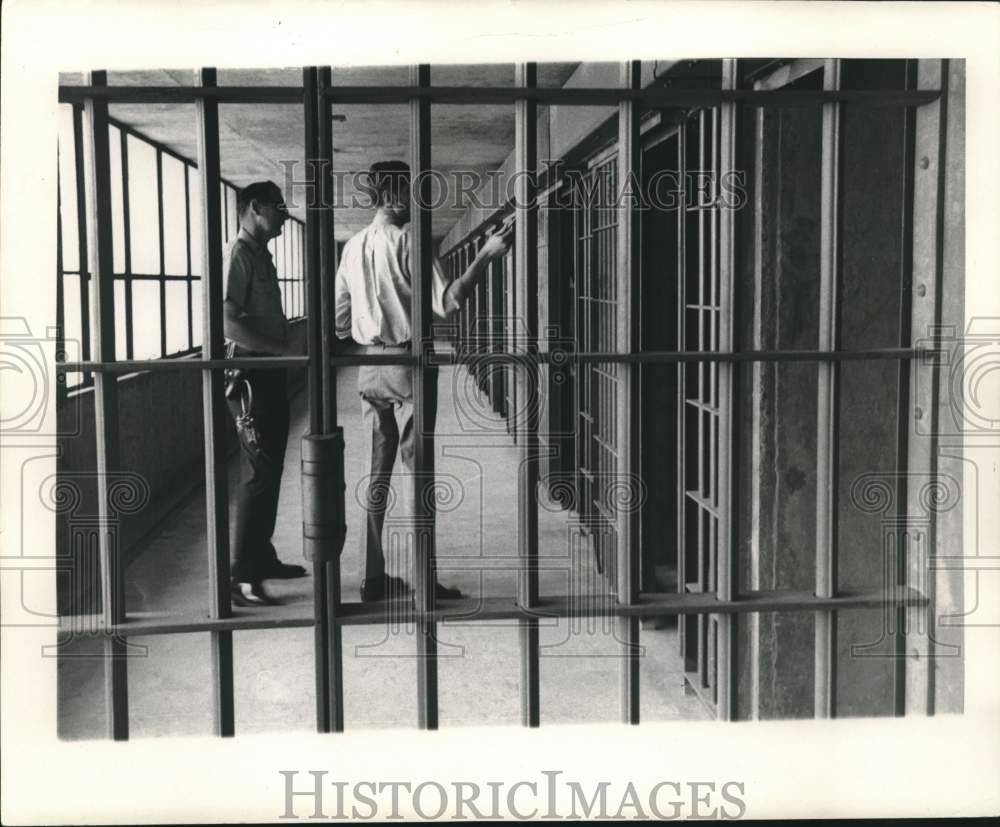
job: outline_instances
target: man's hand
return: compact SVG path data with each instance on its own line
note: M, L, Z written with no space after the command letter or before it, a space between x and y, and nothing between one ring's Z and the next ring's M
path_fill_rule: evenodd
M514 236L514 225L511 224L505 228L503 228L488 237L480 249L479 254L485 260L490 260L506 253L509 248Z

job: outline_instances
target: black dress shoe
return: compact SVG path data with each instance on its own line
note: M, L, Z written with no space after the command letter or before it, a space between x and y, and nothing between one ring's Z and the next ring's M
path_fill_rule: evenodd
M385 574L379 577L367 578L361 582L360 593L362 602L374 602L387 599L409 598L412 593L411 587L401 578Z
M261 577L265 579L292 579L306 577L308 573L307 569L301 565L284 563L276 558L272 558L261 573Z
M231 585L230 594L231 604L246 607L277 605L281 603L267 592L260 581L246 582L234 581Z
M460 599L464 597L463 593L456 587L447 587L440 583L437 583L435 595L436 599Z

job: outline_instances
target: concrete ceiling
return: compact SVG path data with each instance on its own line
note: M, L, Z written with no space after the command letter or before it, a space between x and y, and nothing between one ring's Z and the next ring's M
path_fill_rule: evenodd
M220 155L222 176L238 187L263 178L276 181L285 191L293 215L304 220L305 187L293 183L305 179L303 107L299 105L220 105ZM334 170L341 185L335 205L335 233L338 240L344 240L370 222L371 211L356 203L358 176L377 160L409 160L409 111L406 105L334 105ZM457 106L433 105L431 112L432 134L432 166L451 184L462 170L481 175L500 167L514 145L514 106ZM190 104L112 104L111 116L190 159L197 158L195 108ZM434 85L460 86L506 86L514 84L514 64L434 65L431 74ZM334 67L333 85L408 85L409 67ZM219 85L301 86L301 68L217 71ZM191 70L108 71L110 85L193 85L195 76ZM433 235L441 239L463 213L467 204L452 188L433 213ZM552 63L538 65L539 86L561 87L578 64ZM81 74L61 74L60 83L83 84ZM466 178L466 192L475 191Z

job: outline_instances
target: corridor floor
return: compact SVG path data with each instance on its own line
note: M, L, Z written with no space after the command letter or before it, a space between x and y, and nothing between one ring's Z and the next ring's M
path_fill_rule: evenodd
M472 596L513 596L517 567L517 471L520 457L502 418L492 412L465 368L441 368L438 424L435 446L438 511L437 538L439 580ZM519 724L519 653L516 621L438 624L440 726ZM212 682L207 632L128 638L134 647L128 668L131 737L211 734ZM315 730L314 630L310 628L241 631L234 634L236 733ZM541 724L618 721L619 651L612 620L599 618L541 620ZM385 624L343 627L345 727L416 727L416 642L412 626L387 620ZM204 491L174 513L126 569L128 610L204 614L208 599ZM603 600L592 555L574 527L572 515L541 495L539 512L540 592ZM59 735L64 738L104 738L103 670L97 638L78 638L63 649L58 668ZM701 720L709 718L699 699L684 693L675 621L665 627L641 631L641 715L643 720ZM359 551L360 497L368 468L355 369L345 369L338 375L338 420L345 428L348 538L341 558L344 602L358 601L361 561ZM304 392L292 399L292 423L274 544L286 562L302 562L299 439L309 426ZM410 579L407 555L397 540L404 536L412 503L412 485L401 481L398 460L386 529L389 569ZM311 615L312 578L268 583L271 592L289 607ZM228 467L231 495L241 470L236 459Z

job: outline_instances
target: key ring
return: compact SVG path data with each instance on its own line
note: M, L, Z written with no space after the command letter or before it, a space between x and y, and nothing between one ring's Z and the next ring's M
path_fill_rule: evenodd
M241 390L241 405L243 416L248 416L252 408L252 388L250 382L244 378Z

